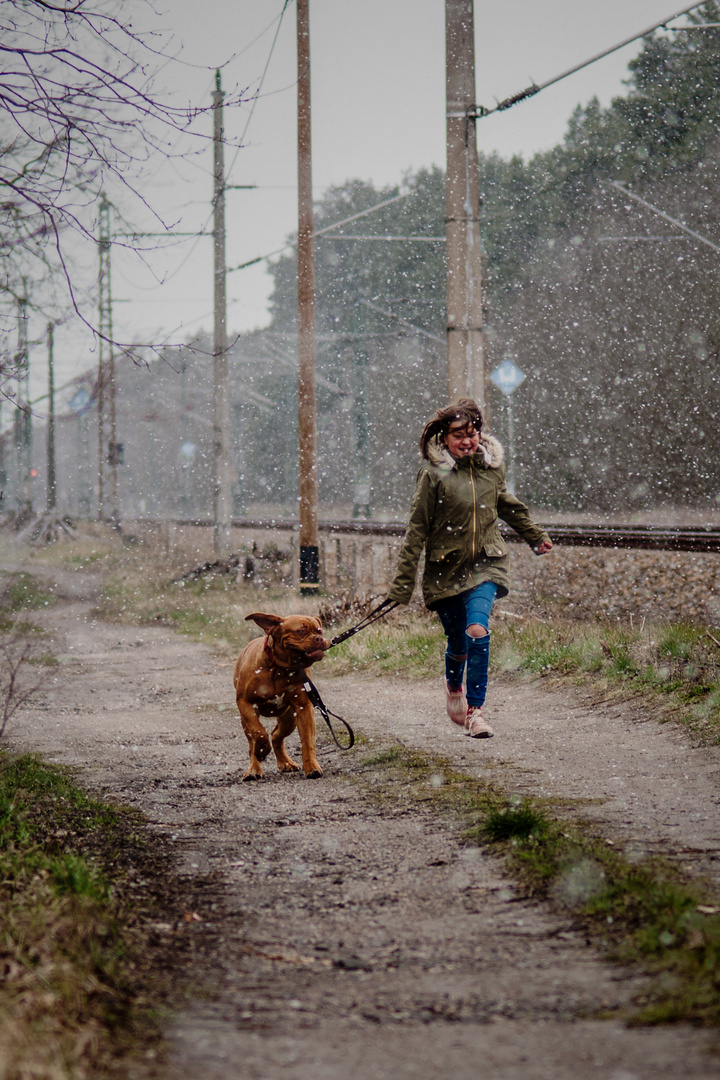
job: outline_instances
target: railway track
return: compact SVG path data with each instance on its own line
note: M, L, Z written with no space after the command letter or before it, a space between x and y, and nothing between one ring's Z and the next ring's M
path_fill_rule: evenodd
M569 546L705 552L720 552L720 525L694 526L672 526L645 524L616 524L610 525L545 523L544 525L555 544ZM319 531L324 534L376 537L401 537L405 531L405 522L344 521L325 521L319 523ZM282 530L297 531L300 523L295 519L283 518L269 519L235 518L231 524L237 528L260 530ZM172 523L178 525L210 526L212 522L207 519L176 519ZM520 542L521 538L509 527L501 525L500 530L507 542Z

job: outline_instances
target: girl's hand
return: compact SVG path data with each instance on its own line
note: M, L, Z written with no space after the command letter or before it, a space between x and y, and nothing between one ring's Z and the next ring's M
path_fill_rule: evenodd
M538 545L534 550L537 555L543 555L549 552L553 547L553 541L547 540Z

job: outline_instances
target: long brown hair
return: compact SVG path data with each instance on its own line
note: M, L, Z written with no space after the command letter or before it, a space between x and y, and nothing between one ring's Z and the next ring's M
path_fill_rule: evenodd
M461 398L456 403L438 410L425 426L419 441L420 450L423 458L428 459L427 449L430 440L439 435L444 438L452 424L460 421L473 426L478 433L482 431L483 421L480 408L474 400L469 398Z

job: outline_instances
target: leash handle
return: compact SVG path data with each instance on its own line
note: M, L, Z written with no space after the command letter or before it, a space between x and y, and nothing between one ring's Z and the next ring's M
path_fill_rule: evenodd
M334 647L358 633L380 619L399 606L399 602L386 598L383 602L371 611L353 627L331 639L329 647Z
M316 687L308 677L302 686L311 702L320 712L329 729L334 742L342 750L349 750L354 746L355 740L354 732L350 724L341 717L327 709ZM331 723L330 716L332 716L343 724L347 731L349 736L349 742L347 746L343 746L339 741Z

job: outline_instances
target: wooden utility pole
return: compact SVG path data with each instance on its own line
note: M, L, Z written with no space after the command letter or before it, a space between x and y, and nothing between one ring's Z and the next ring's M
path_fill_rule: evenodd
M297 0L298 116L298 238L297 251L298 273L299 447L300 538L300 591L307 594L317 593L319 586L318 507L316 401L314 233L312 187L309 0Z
M47 476L46 509L48 513L55 512L57 505L56 464L55 443L55 394L54 371L54 328L52 323L48 323L48 416L47 439Z
M230 409L228 379L225 232L225 200L223 94L220 73L216 70L216 86L213 96L214 195L213 200L214 222L214 328L213 351L213 453L214 471L213 494L214 551L222 555L230 550L231 534Z
M450 403L462 396L471 396L482 406L485 402L485 348L482 293L483 263L479 223L480 203L475 121L475 78L473 0L446 0L447 173L446 178L447 299L448 389Z

